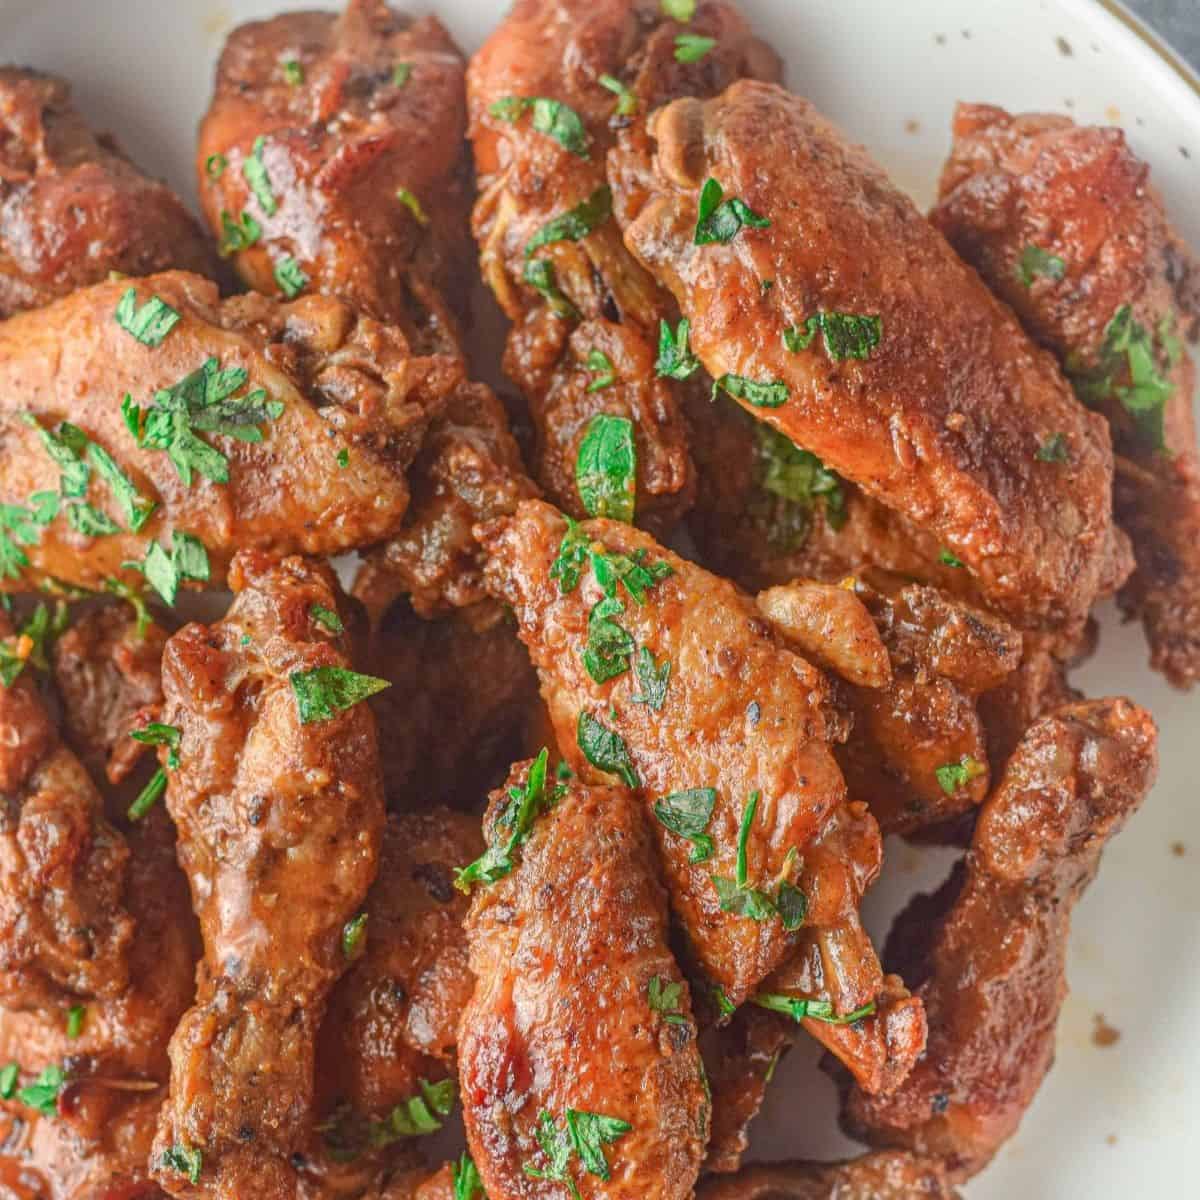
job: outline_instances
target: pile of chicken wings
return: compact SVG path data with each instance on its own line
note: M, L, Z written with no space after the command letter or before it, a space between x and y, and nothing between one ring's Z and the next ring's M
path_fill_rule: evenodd
M1152 665L1182 689L1200 680L1200 485L1187 346L1200 325L1200 273L1120 131L963 104L934 212L925 215L809 101L783 88L781 63L729 0L520 0L469 63L439 22L352 0L341 13L288 13L230 34L195 151L204 227L73 107L67 84L28 68L0 68L0 1195L25 1200L362 1198L368 1200L755 1200L950 1196L1011 1137L1052 1062L1072 908L1157 773L1155 723L1131 700L1080 696L1067 673L1096 647L1093 605L1111 595L1144 625ZM749 1128L782 1057L803 1033L822 1044L846 1130L870 1149L850 1163L740 1167ZM881 950L863 929L859 903L883 870L885 834L961 848L961 861L938 892L911 900ZM477 333L480 277L508 319L504 396L473 380L492 348Z

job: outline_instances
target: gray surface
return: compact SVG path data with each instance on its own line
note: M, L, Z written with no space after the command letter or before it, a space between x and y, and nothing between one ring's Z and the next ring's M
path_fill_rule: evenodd
M1127 6L1145 20L1177 50L1189 60L1194 67L1200 70L1200 0L1126 0Z

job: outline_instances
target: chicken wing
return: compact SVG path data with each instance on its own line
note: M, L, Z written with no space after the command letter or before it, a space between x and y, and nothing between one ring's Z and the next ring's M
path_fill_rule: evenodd
M1138 806L1152 784L1157 769L1156 732L1150 716L1125 699L1071 705L1033 725L1012 757L999 785L982 810L967 859L937 895L918 897L899 919L886 956L916 982L929 1017L929 1051L905 1084L890 1096L868 1096L851 1089L844 1114L849 1130L875 1144L905 1148L944 1159L957 1180L978 1172L1013 1133L1052 1062L1057 1017L1065 994L1065 951L1072 907L1095 874L1104 845Z
M751 1166L733 1178L708 1181L698 1189L697 1200L919 1200L922 1196L934 1200L957 1200L957 1194L947 1182L943 1168L936 1160L919 1159L900 1152L877 1152L843 1163L800 1163Z
M163 665L164 723L178 731L177 746L160 756L169 778L167 800L205 940L196 1004L183 1018L171 1042L171 1091L159 1121L155 1178L176 1195L291 1197L297 1184L291 1156L305 1148L314 1132L314 1051L329 992L349 963L345 939L375 874L385 814L374 721L363 699L379 682L349 671L335 581L327 567L243 552L230 569L235 599L225 619L212 626L188 625L169 641ZM189 1154L201 1154L204 1170L193 1184L171 1161Z
M23 69L0 67L0 318L49 303L81 287L102 282L113 272L140 277L175 267L216 278L218 263L197 222L167 186L147 177L119 151L111 139L93 134L71 101L69 87L62 79Z
M7 465L0 479L0 590L22 590L52 579L96 590L148 584L169 602L182 582L199 581L218 587L237 548L329 554L378 541L397 530L409 502L405 475L428 426L462 378L459 363L449 358L413 358L399 333L353 313L338 301L312 296L284 306L254 295L218 303L215 286L194 276L173 272L134 283L114 280L0 325L0 451ZM140 563L141 575L123 564Z
M1069 118L1036 114L1017 116L987 105L960 105L954 122L955 144L944 171L932 219L961 255L1014 310L1031 334L1059 357L1080 396L1109 419L1118 456L1114 505L1118 522L1130 535L1138 567L1121 597L1125 607L1144 621L1154 664L1177 686L1188 687L1200 679L1200 465L1193 418L1195 369L1179 338L1195 335L1200 309L1200 268L1168 222L1161 197L1150 183L1148 165L1136 157L1119 129L1076 126ZM1055 431L1043 454L1063 475L1074 475L1078 447L1066 431Z
M468 929L471 966L479 982L462 1019L459 1054L462 1095L469 1144L487 1196L494 1200L558 1200L565 1188L582 1200L689 1200L699 1173L710 1119L688 990L667 944L667 900L656 878L653 844L639 802L626 789L550 783L545 751L537 760L514 769L508 787L494 792L487 820L490 851L459 878L476 881Z
M196 163L204 214L245 283L260 293L293 297L306 288L341 299L359 311L402 329L417 353L461 353L459 317L465 306L468 273L470 181L465 144L464 59L445 28L432 15L417 20L392 10L383 0L349 0L343 13L294 12L240 26L230 35L218 65L214 100L200 128Z
M634 128L608 158L617 214L631 252L672 291L691 323L692 347L720 388L828 467L930 533L974 574L988 603L1026 627L1074 628L1109 578L1116 542L1111 521L1112 454L1104 422L1080 406L1050 356L1034 348L1015 321L876 166L805 102L770 84L742 81L714 101L681 100L654 114L647 130ZM1074 457L1069 476L1037 453L1055 432L1069 439Z
M505 356L505 370L526 395L538 434L534 473L553 501L577 516L585 515L575 480L578 448L592 418L601 413L631 420L638 466L636 505L639 521L665 532L691 504L695 485L680 405L686 373L654 372L660 321L673 315L669 300L624 249L612 213L604 158L617 129L676 95L711 95L745 74L778 79L780 61L752 32L732 4L705 0L686 24L668 18L655 0L520 0L472 61L468 75L471 128L480 192L473 220L484 276L513 325ZM714 42L700 58L675 57L676 41L684 33Z

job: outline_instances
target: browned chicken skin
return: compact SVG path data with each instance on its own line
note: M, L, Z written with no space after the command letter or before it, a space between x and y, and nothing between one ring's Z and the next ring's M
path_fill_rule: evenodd
M179 858L189 878L206 945L195 1006L182 1020L171 1042L171 1090L156 1137L156 1179L175 1193L234 1198L251 1186L260 1197L290 1196L297 1185L291 1156L304 1149L313 1134L315 1045L329 992L349 963L343 948L344 929L362 906L377 866L384 807L373 716L367 706L310 698L306 721L300 684L312 671L343 672L348 666L344 640L319 613L338 612L336 585L329 570L295 558L280 560L244 553L234 563L230 580L237 595L226 618L213 626L188 625L170 640L164 661L165 723L180 729L179 765L169 771L168 806L179 830ZM204 1170L197 1186L163 1160L173 1146L202 1151Z
M1064 969L1071 910L1097 870L1104 845L1142 801L1157 773L1156 730L1150 716L1127 700L1101 700L1069 706L1033 725L1015 752L1000 783L983 808L966 862L935 896L918 897L900 917L889 942L887 958L919 986L929 1019L929 1052L898 1091L887 1097L870 1097L851 1090L845 1115L849 1129L874 1143L942 1157L960 1179L980 1171L1015 1129L1053 1060L1056 1021L1065 994Z
M215 98L200 128L197 157L200 194L207 219L247 285L267 295L294 294L297 285L340 298L359 311L400 328L418 353L459 353L458 315L464 305L470 252L467 225L470 189L465 150L464 59L436 17L412 18L394 11L382 0L350 0L343 13L295 12L241 26L229 37L217 69ZM295 264L303 276L288 276L287 263Z
M68 84L55 77L12 67L0 67L0 318L49 303L81 287L104 281L112 271L140 277L173 267L215 277L217 262L197 223L170 188L143 175L107 138L95 136L71 102Z
M469 1144L489 1200L559 1200L573 1181L572 1195L592 1200L690 1200L699 1171L708 1132L708 1108L687 986L667 945L667 900L656 878L655 852L641 805L629 790L568 784L557 789L545 782L545 757L536 772L529 763L515 769L508 782L519 797L534 792L528 838L510 855L512 869L493 882L476 882L468 928L472 967L478 981L460 1031L460 1077ZM494 794L486 823L493 845L505 846L517 825L502 819L521 803L503 788Z
M617 227L606 215L605 157L618 129L676 95L713 95L744 74L778 79L779 60L752 32L732 4L704 0L687 26L666 18L656 0L520 0L471 63L468 78L471 125L480 190L474 221L484 277L514 325L506 350L505 369L527 396L538 436L534 473L551 498L569 513L584 516L574 478L578 446L591 419L599 412L627 418L633 423L638 464L637 503L638 520L661 532L669 529L692 502L695 484L680 405L683 385L654 374L660 320L672 316L672 304L625 250ZM535 99L560 103L579 125L567 142L538 130L538 118L512 112L512 104ZM530 243L549 223L589 201L596 206L591 229L578 241L556 239L535 253ZM700 61L686 65L674 59L675 38L685 30L716 42ZM552 291L539 293L526 278L532 261L552 270ZM604 76L626 93L620 100L600 81Z
M751 412L932 534L976 576L987 603L1026 626L1071 627L1081 622L1096 594L1110 581L1114 544L1110 497L1112 458L1105 424L1081 407L1050 357L1034 347L1016 323L882 172L807 103L769 84L742 81L714 101L681 100L657 113L646 135L630 135L609 158L617 209L628 247L673 292L692 324L692 346L711 375L726 382ZM701 193L710 178L768 228L748 226L730 234L730 214L718 217L713 244L695 244ZM1070 476L1038 458L1039 448L1059 430L1071 441L1075 457Z
M844 1163L802 1163L751 1166L733 1178L708 1181L698 1189L697 1200L919 1200L922 1196L935 1200L957 1200L957 1194L947 1182L943 1169L935 1160L918 1159L900 1152L876 1152Z
M0 501L26 513L23 529L0 527L0 590L26 590L49 578L101 591L107 579L140 586L142 577L122 563L142 562L153 539L168 555L175 534L197 537L207 551L207 584L220 586L233 553L241 547L328 555L382 539L397 529L409 503L406 474L428 425L462 377L460 364L449 358L413 358L400 334L321 296L282 305L250 295L219 303L214 285L190 275L169 272L140 282L116 281L89 288L47 309L0 324ZM131 288L140 313L157 298L181 315L157 345L145 343L117 322L116 313ZM121 502L94 461L99 448L140 499ZM62 422L69 422L89 441L86 451L61 447L52 455L48 440L63 438ZM177 429L179 400L154 395L191 377L184 431ZM126 393L142 410L143 447L137 444L121 408ZM82 495L54 501L62 481L83 472ZM167 421L164 449L152 434ZM93 524L103 517L113 526L107 533ZM188 466L189 487L175 459ZM215 424L235 434L205 432ZM193 464L207 462L208 475Z
M1118 457L1114 506L1118 521L1131 537L1138 568L1122 595L1122 604L1144 621L1154 664L1175 685L1188 688L1200 678L1200 466L1193 419L1195 367L1178 340L1194 334L1200 311L1200 269L1170 225L1146 164L1135 156L1120 129L1077 126L1067 117L1035 114L1014 116L988 105L960 105L954 122L955 144L944 170L933 220L959 252L1015 311L1032 335L1060 358L1084 400L1108 416ZM1070 437L1056 444L1060 471L1073 472L1077 446Z

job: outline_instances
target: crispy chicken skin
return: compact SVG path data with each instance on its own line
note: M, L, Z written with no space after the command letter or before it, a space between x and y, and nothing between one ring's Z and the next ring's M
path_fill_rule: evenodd
M144 559L151 538L169 547L174 533L190 533L207 547L211 586L221 585L234 552L241 548L332 555L395 533L408 505L406 474L427 427L461 379L461 366L449 358L413 358L400 333L353 313L337 300L313 296L285 306L255 295L219 302L215 286L190 274L169 273L138 281L114 281L92 287L37 313L18 316L0 326L0 455L8 466L0 477L0 503L31 511L31 497L59 491L61 469L42 442L66 420L110 456L145 500L158 505L136 535L98 470L91 470L86 500L120 526L120 532L90 537L75 527L73 502L63 500L53 521L25 525L33 534L8 541L11 551L0 559L0 590L27 590L50 577L98 591L112 577L139 586L142 576L120 564ZM222 371L243 368L249 377L232 402L260 388L281 410L256 424L261 440L195 431L191 436L226 456L228 483L218 483L194 471L190 488L165 450L138 447L121 411L124 394L145 409L159 390L173 387L214 359ZM140 308L157 297L181 315L158 346L144 344L119 324L114 315L130 287ZM204 421L222 405L197 403L195 420Z
M552 241L536 254L553 269L554 284L568 304L525 283L531 239L552 220L605 192L605 156L617 129L635 119L628 106L643 114L677 95L713 95L744 74L778 79L781 64L731 4L703 0L687 27L665 17L657 0L520 0L472 61L467 79L472 133L480 193L473 218L484 277L514 325L506 349L505 370L527 397L537 433L534 473L553 501L577 516L584 516L574 479L578 445L592 417L601 412L632 420L639 466L637 500L638 520L659 531L666 531L691 504L695 482L680 405L683 387L654 373L659 321L672 315L672 304L625 250L616 225L606 217L579 241ZM564 104L580 119L587 145L571 149L536 129L528 114L510 121L492 111L494 104L539 97ZM674 58L675 39L685 29L717 43L698 63L680 64ZM587 360L594 350L612 363L613 383L600 388ZM631 99L621 102L600 81L603 75L618 80Z
M34 1200L122 1200L163 1195L149 1177L152 1141L169 1074L168 1041L179 1019L192 1001L199 937L185 879L175 859L174 831L164 811L155 809L130 830L129 909L134 929L127 985L119 991L86 1001L82 1027L74 1039L65 1032L65 1004L44 1014L0 1010L0 1060L21 1064L20 1086L30 1086L46 1067L61 1066L66 1078L53 1116L45 1116L14 1098L0 1104L0 1194Z
M742 81L714 101L680 100L653 116L648 135L634 131L610 157L609 168L627 246L674 294L692 325L692 346L711 375L779 386L763 398L745 393L746 408L873 496L931 533L971 570L989 604L1028 627L1078 625L1109 574L1115 542L1111 519L1112 454L1105 424L1080 406L1050 356L1034 347L1015 321L883 173L806 102L770 84ZM772 225L738 231L727 243L695 245L699 198L709 178ZM1038 450L1057 431L1074 447L1071 471L1039 460ZM834 323L847 316L876 321L877 345L861 326L848 346ZM788 329L813 340L793 354L784 343Z
M155 1178L175 1194L291 1196L296 1185L291 1156L305 1147L314 1130L314 1051L329 992L348 964L342 946L344 927L362 907L377 867L385 814L374 721L368 706L361 703L303 723L294 682L300 672L348 668L344 639L314 617L314 608L338 612L337 586L329 569L298 558L277 559L245 552L235 560L229 577L236 596L227 616L214 626L188 625L169 641L163 666L164 721L180 730L179 766L169 772L168 807L179 830L179 859L188 875L205 942L196 1004L184 1017L171 1041L171 1093L160 1118L156 1154L179 1145L202 1151L205 1168L198 1188L158 1161Z
M589 644L589 614L605 595L593 569L581 561L577 585L566 591L550 573L569 528L560 514L542 502L527 502L515 516L481 531L490 554L486 577L496 596L511 605L539 676L560 745L584 778L609 779L599 764L589 764L577 740L577 730L604 728L619 736L627 751L626 782L635 784L646 809L670 793L709 787L717 792L705 833L714 842L711 858L691 862L692 843L652 819L672 903L698 965L738 1005L797 943L777 916L760 921L722 910L712 876L734 880L740 827L749 797L759 793L757 814L748 840L746 880L764 889L800 869L845 796L845 787L831 751L825 709L827 687L820 673L781 644L752 603L735 588L663 550L648 535L612 521L593 521L577 526L566 549L602 546L604 555L640 556L646 568L665 563L671 573L651 584L640 606L623 587L613 597L623 608L615 618L637 647L646 649L659 672L670 663L666 692L657 709L638 699L649 687L631 667L598 685L581 657Z
M1175 685L1188 688L1200 678L1200 467L1193 418L1195 367L1176 339L1194 335L1200 312L1200 268L1170 225L1147 165L1135 156L1120 129L1076 126L1069 118L1037 114L1014 116L992 106L964 104L956 111L953 149L943 173L933 222L1002 299L1012 307L1031 334L1060 358L1085 401L1095 404L1110 421L1118 459L1114 505L1118 522L1130 535L1138 566L1121 602L1144 622L1155 666ZM1130 377L1131 353L1112 355L1112 324L1124 310L1141 329L1155 380ZM1076 447L1068 438L1060 471L1072 471Z
M905 1153L880 1151L843 1163L800 1163L751 1166L732 1178L709 1180L697 1190L697 1200L919 1200L922 1196L934 1200L957 1200L957 1194L946 1180L944 1169L936 1160L917 1159Z
M0 685L0 794L4 799L4 818L0 830L0 1002L8 1009L60 1014L79 1000L119 995L129 983L130 949L134 925L126 906L130 851L123 836L105 816L102 798L76 756L63 744L28 671L8 686ZM7 618L0 611L0 638L12 634Z
M476 885L468 925L471 966L478 980L460 1029L460 1078L468 1143L490 1200L557 1200L567 1184L545 1178L546 1173L571 1179L583 1200L690 1200L698 1176L708 1132L708 1106L686 984L667 944L667 899L656 877L655 852L641 805L631 791L569 783L548 796L508 875ZM512 804L508 788L493 793L486 823L490 841L505 842L510 834L501 819ZM583 1158L589 1120L585 1113L626 1123L593 1144L607 1165ZM557 1169L546 1144L558 1137L572 1150ZM531 765L522 764L510 774L509 787L526 789ZM573 1145L568 1130L578 1119L581 1136Z
M79 288L104 281L112 271L141 277L173 267L215 277L217 261L197 222L168 187L143 175L107 138L94 135L70 100L69 86L60 78L14 67L0 67L0 318L49 303Z
M312 290L343 299L355 309L400 328L419 353L459 353L458 313L464 308L470 249L468 226L470 185L465 143L464 58L441 23L432 15L417 20L392 10L383 0L350 0L342 13L293 12L238 27L229 37L218 65L214 100L200 128L196 159L204 214L245 282L260 293L280 295L280 264L297 263ZM268 183L253 188L255 168L245 169L251 159L261 162Z
M919 983L930 1026L928 1053L900 1090L887 1097L869 1097L851 1089L845 1113L848 1129L874 1143L944 1158L957 1180L979 1172L1017 1127L1053 1059L1055 1028L1065 992L1065 951L1072 907L1096 873L1103 847L1141 802L1157 774L1156 730L1149 715L1125 699L1070 705L1036 723L1027 733L983 809L965 862L937 895L918 897L898 920L888 945L888 961Z

